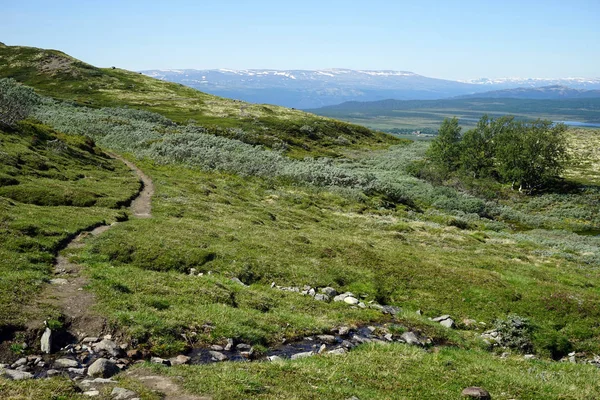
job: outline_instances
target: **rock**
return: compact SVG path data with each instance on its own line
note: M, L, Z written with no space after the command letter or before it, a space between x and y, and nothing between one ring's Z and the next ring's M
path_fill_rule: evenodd
M328 295L324 294L316 294L314 297L315 300L319 301L323 301L328 302L330 301L330 297Z
M338 329L338 333L340 336L344 336L348 334L350 332L350 328L345 326L343 326Z
M422 309L421 311L420 309L416 311L416 314L420 316L424 315L423 314Z
M116 387L112 389L111 395L113 398L113 400L129 400L135 398L137 395L137 393L130 390L118 387Z
M84 368L74 368L70 367L72 368L68 368L68 372L71 373L75 375L85 375L86 369Z
M115 362L108 360L104 358L100 358L90 365L87 372L88 376L95 377L109 378L114 375L121 371L119 369L116 365Z
M321 292L329 297L334 297L338 295L338 293L334 288L330 287L325 287L320 290Z
M54 361L53 366L55 369L66 368L75 368L79 367L79 362L75 360L65 358L61 358Z
M18 371L27 372L29 371L29 367L24 365L24 366L17 367L16 370Z
M332 344L336 342L336 337L332 335L317 335L317 339L322 342L330 344Z
M63 285L68 284L68 280L61 278L50 279L50 284L57 285Z
M239 278L235 277L231 279L231 281L245 287L248 287L248 285L244 284Z
M456 326L455 325L454 321L450 318L449 318L439 322L441 325L447 328L452 329Z
M123 350L113 341L105 338L101 341L97 343L92 346L95 352L99 352L103 351L109 354L114 357L119 357L123 354Z
M491 400L491 397L489 393L484 389L480 387L468 387L463 390L461 394L463 397L467 397L476 399L487 400Z
M410 345L414 345L423 346L424 344L416 335L415 333L409 331L403 333L400 338L405 342Z
M359 308L363 309L367 308L366 307L365 303L361 302L360 302L357 304Z
M215 351L209 351L209 353L213 359L217 360L218 361L224 361L228 360L228 358L225 354Z
M341 348L334 349L330 351L327 352L327 354L336 355L342 355L347 353L348 352L346 348L340 347Z
M176 357L172 358L169 360L171 365L175 366L178 365L184 365L189 363L191 359L190 357L183 355L179 355Z
M50 377L56 376L61 374L61 372L57 370L53 369L50 369L46 371L47 376Z
M195 276L197 273L197 269L195 268L190 268L189 273L190 276Z
M353 293L349 292L345 292L345 293L335 296L333 300L336 302L344 301L345 298L350 297L356 297Z
M430 319L434 322L440 322L449 318L450 318L450 315L444 315Z
M322 354L327 350L327 346L324 344L322 344L319 349L318 352L318 354Z
M389 333L385 335L384 338L388 341L392 342L393 340L393 334L391 333Z
M161 365L170 366L170 361L159 357L152 357L150 361L152 363Z
M269 361L274 362L279 361L283 361L283 358L279 356L275 355L271 356L269 356L268 359Z
M225 351L229 351L233 348L234 344L234 343L233 339L229 338L227 340L227 344L224 349Z
M210 348L211 350L218 351L223 351L224 349L224 347L219 345L211 345Z
M524 354L524 359L527 360L532 360L536 358L535 355L531 354L526 354L525 356Z
M5 369L5 370L0 371L2 375L9 379L14 380L26 380L31 379L33 378L33 374L23 371L18 371L9 369Z
M467 327L472 327L476 325L477 325L477 321L473 319L469 319L467 318L462 320L463 325Z
M343 298L343 300L344 302L351 305L357 305L359 302L359 300L354 297L350 296Z
M100 378L96 378L92 380L87 379L82 381L78 384L79 387L84 388L90 388L91 386L104 385L112 385L117 383L117 382L111 379Z
M243 350L247 351L252 349L252 346L248 344L245 344L241 343L236 346L237 351L238 350Z
M9 365L0 363L0 370L6 369L8 366Z
M295 354L291 356L292 361L293 360L310 357L315 355L315 353L311 351L307 352L304 352Z
M11 366L12 369L18 368L18 367L26 365L28 361L27 358L23 357L14 362Z
M316 291L312 288L308 291L308 295L312 297L315 297L316 293Z
M384 305L382 309L382 312L385 314L396 315L402 312L402 310L400 307L388 305Z
M44 353L49 354L51 353L52 341L52 332L50 328L46 328L41 338L40 345L41 351Z
M98 390L94 389L81 393L85 396L91 397L95 397L100 395L100 392Z

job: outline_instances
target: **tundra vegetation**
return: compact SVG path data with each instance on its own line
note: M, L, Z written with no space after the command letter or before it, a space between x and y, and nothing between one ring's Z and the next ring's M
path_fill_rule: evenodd
M163 356L181 353L193 346L223 344L227 337L255 345L258 350L289 340L330 331L334 327L392 322L395 331L417 330L432 341L432 349L398 344L366 344L341 357L323 356L280 362L228 363L181 367L139 366L155 373L182 377L183 389L218 399L269 398L458 398L464 386L485 386L496 399L527 398L586 399L600 396L596 382L600 371L592 365L555 362L573 351L590 358L600 351L599 237L599 165L600 138L596 131L580 129L561 132L569 157L559 180L541 191L526 193L511 189L511 181L485 176L436 175L424 166L430 143L391 140L370 132L347 132L329 148L310 136L323 120L277 108L272 120L298 127L273 133L283 145L252 142L256 135L244 119L225 118L222 126L212 119L189 121L180 105L166 99L156 106L133 109L127 89L118 89L132 73L84 68L71 59L63 86L52 88L53 70L40 78L14 66L30 63L26 52L13 52L11 65L0 69L33 86L41 94L29 117L0 132L0 233L2 237L0 326L4 340L3 356L15 358L38 350L18 346L28 339L21 334L31 321L64 321L56 308L35 303L41 287L50 279L53 256L64 240L87 226L128 218L121 206L139 189L139 183L124 165L107 157L101 148L124 154L154 179L153 218L131 220L62 253L83 267L97 301L95 308L114 331L153 354ZM58 378L20 383L0 379L0 395L9 398L76 398L80 396L70 380ZM374 309L353 308L342 302L321 302L297 293L272 289L271 285L331 287L360 295L363 301L402 307L395 319ZM506 338L506 348L488 346L479 336L486 329L495 329ZM172 90L184 97L187 89L143 78L155 93ZM450 330L427 318L450 313L458 327ZM455 133L459 123L447 121L439 130ZM121 386L139 389L131 378L121 376ZM536 353L538 360L523 360L523 352ZM83 90L98 81L105 87ZM78 96L95 101L86 107ZM463 141L457 134L448 143ZM205 97L219 105L222 99ZM495 119L481 125L488 129Z

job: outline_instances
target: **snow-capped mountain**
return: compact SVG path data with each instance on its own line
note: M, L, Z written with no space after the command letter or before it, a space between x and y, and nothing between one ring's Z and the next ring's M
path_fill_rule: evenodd
M306 109L338 104L348 101L372 101L388 99L409 100L431 100L517 87L536 87L552 85L563 85L581 89L600 89L600 79L568 78L564 80L524 79L507 78L503 79L481 79L465 82L446 80L427 77L409 71L332 69L314 70L288 70L254 69L241 70L225 69L204 70L186 69L140 71L149 76L190 86L209 93L256 103L267 103Z

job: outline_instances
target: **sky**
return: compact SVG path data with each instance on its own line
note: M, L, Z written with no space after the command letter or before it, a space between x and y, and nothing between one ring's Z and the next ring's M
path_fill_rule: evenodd
M372 0L368 1L308 0L299 1L271 0L236 1L226 0L118 1L114 0L92 1L23 1L0 0L0 43L58 49L91 64L102 67L114 66L132 70L187 68L200 69L230 68L307 69L338 68L409 71L436 78L453 79L520 77L558 78L563 77L600 77L600 0L496 0L430 1Z

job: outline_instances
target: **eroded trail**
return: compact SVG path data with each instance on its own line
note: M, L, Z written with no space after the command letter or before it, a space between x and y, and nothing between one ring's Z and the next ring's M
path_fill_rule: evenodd
M86 237L99 235L110 229L119 222L109 225L101 225L81 233L68 243L63 250L67 250L67 255L60 254L55 258L54 269L55 276L38 298L36 306L41 307L49 305L59 310L69 323L69 333L74 336L81 337L88 335L100 335L105 329L105 319L92 311L95 301L94 293L84 289L88 282L87 278L81 274L82 266L69 261L68 250L83 247ZM142 182L142 186L138 194L128 207L135 218L151 218L151 199L154 193L154 187L151 179L135 165L122 157L112 153L107 153L113 158L120 160L130 168ZM39 321L33 322L39 325Z

